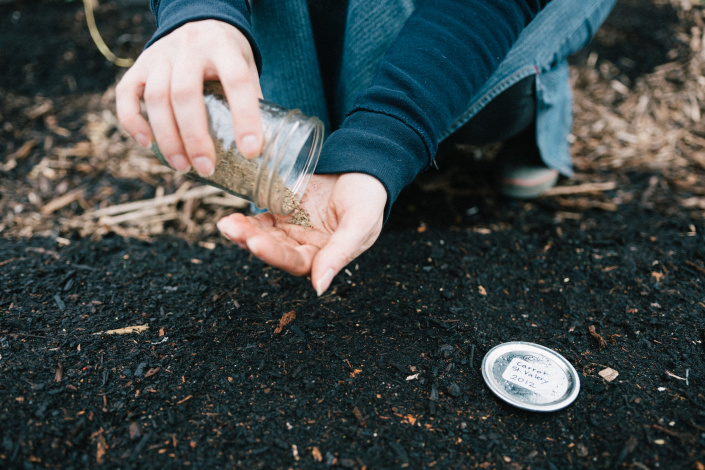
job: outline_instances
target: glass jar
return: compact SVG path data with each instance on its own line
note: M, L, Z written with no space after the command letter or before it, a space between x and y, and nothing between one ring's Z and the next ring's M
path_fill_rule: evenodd
M281 215L288 215L298 207L298 202L303 195L317 164L323 140L323 124L318 118L306 116L299 109L289 110L260 99L260 109L264 134L264 143L262 153L254 159L247 159L241 155L236 146L231 112L220 82L206 82L204 89L204 100L207 112L209 132L216 150L216 163L214 173L207 177L201 176L193 169L186 173L187 177L219 188L231 194L251 201L256 207ZM152 148L161 163L171 168L155 143Z

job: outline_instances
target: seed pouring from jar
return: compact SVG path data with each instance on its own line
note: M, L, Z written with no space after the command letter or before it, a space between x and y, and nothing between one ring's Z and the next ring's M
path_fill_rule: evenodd
M264 145L261 154L253 159L246 159L236 147L231 111L219 82L206 82L204 89L204 98L208 119L209 133L213 141L216 153L216 162L213 174L205 178L192 169L186 173L187 177L219 188L230 194L249 200L258 207L279 215L291 215L290 222L305 226L311 226L310 217L299 204L316 166L323 141L323 124L318 118L306 116L297 109L291 110L260 100L260 108L264 133ZM155 143L152 148L160 162L171 168Z

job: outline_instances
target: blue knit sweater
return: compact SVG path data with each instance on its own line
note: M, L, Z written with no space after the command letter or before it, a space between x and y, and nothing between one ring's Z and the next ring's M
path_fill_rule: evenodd
M431 165L437 150L441 133L466 110L473 96L497 68L525 27L549 0L422 0L384 57L372 85L362 92L340 127L331 134L325 142L316 172L323 174L350 172L366 173L380 179L388 194L385 219L402 188L413 181L417 174ZM150 0L157 22L157 30L150 44L184 23L207 18L225 21L239 28L250 41L258 66L261 70L261 58L249 21L249 8L246 0Z

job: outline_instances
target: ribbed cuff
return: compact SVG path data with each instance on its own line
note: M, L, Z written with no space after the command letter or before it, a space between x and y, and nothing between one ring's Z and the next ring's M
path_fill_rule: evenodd
M388 195L385 211L385 223L388 218L393 204L404 187L412 182L420 171L424 169L429 160L427 149L418 133L395 117L368 111L357 111L347 117L340 129L332 133L323 145L321 156L315 172L319 174L350 173L364 173L376 177L384 186Z
M230 24L239 29L249 41L258 70L261 72L262 60L261 55L254 38L249 18L249 9L245 0L232 1L212 0L194 2L190 0L152 0L152 9L157 21L157 30L144 48L150 46L159 39L181 26L189 22L210 19L216 19Z

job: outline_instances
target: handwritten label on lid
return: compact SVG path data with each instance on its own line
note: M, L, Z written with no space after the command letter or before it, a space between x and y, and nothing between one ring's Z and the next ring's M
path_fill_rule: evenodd
M503 373L502 378L514 384L541 395L548 395L558 397L562 396L568 391L569 385L565 372L558 365L546 358L539 359L535 356L513 358Z

